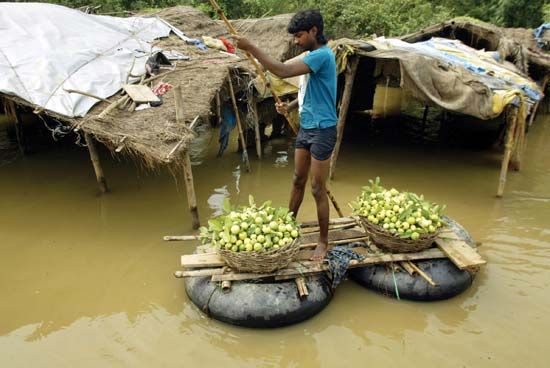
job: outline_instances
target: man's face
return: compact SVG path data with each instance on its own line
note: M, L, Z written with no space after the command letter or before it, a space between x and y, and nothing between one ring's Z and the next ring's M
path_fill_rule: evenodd
M317 29L318 28L314 27L308 31L300 31L294 34L294 43L298 46L308 51L312 49L314 45L316 40Z

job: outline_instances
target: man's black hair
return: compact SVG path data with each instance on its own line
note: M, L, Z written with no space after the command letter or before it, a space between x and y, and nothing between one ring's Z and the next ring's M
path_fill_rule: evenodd
M322 44L326 44L327 40L324 34L324 23L323 18L319 10L313 9L305 10L296 13L291 19L287 28L288 33L295 34L301 31L307 31L311 30L314 26L317 27L318 32L317 35L317 41Z

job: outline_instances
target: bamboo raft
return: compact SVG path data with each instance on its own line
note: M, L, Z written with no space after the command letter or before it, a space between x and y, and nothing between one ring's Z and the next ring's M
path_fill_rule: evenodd
M428 274L419 269L414 262L423 260L447 258L461 270L475 272L486 262L475 249L471 247L455 233L449 229L442 231L440 235L435 241L435 247L416 253L386 253L379 250L375 245L370 242L363 229L354 218L342 217L330 221L329 228L329 245L357 243L352 249L366 258L362 260L351 260L349 268L363 267L381 264L389 264L402 269L412 275L417 275L426 279L432 286L436 285ZM304 276L309 276L329 272L329 267L325 262L309 261L315 247L319 229L317 222L302 223L302 243L301 248L296 259L285 268L272 273L261 274L243 273L231 270L217 253L207 245L198 248L202 253L181 256L182 271L176 271L175 276L179 278L196 277L211 277L211 282L220 282L225 290L231 289L231 281L239 281L269 279L282 280L295 280L301 295L307 295L307 287L305 287ZM183 237L165 237L166 241L183 240L194 240L193 235Z

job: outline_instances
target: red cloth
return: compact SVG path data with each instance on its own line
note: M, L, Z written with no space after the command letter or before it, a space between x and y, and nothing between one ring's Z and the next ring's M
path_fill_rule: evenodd
M222 36L218 38L223 42L226 47L228 53L235 54L235 49L231 42L226 39L226 38Z
M168 92L168 91L172 89L173 86L167 83L163 82L161 82L153 89L153 93L158 96L161 96Z

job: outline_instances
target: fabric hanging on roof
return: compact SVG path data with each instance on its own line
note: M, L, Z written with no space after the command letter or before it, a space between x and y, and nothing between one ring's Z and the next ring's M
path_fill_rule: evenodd
M534 37L536 41L538 47L542 49L546 49L550 48L549 44L543 40L544 33L548 30L550 30L550 23L544 23L539 27L533 30Z
M160 51L149 43L155 39L168 36L170 32L170 27L157 18L121 18L86 14L74 9L51 4L37 3L0 3L0 29L3 33L0 42L0 93L14 95L42 108L69 117L83 117L98 100L76 93L65 92L70 89L88 93L102 98L106 98L116 93L126 81L127 75L142 75L145 71L145 62L152 52Z
M415 98L426 103L438 106L446 110L465 114L487 120L494 118L501 114L506 105L511 103L532 105L543 97L542 91L532 80L497 63L492 56L468 47L457 40L434 38L428 41L412 44L396 39L380 38L367 42L377 50L361 53L369 57L399 60L401 71L401 86L409 91Z

